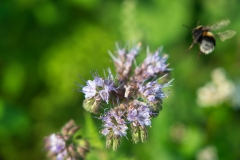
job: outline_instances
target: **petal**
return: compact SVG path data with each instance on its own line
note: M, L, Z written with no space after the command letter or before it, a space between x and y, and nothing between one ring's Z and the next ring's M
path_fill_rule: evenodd
M85 94L85 98L89 98L95 96L97 92L95 89L88 86L86 86L82 88L82 92Z

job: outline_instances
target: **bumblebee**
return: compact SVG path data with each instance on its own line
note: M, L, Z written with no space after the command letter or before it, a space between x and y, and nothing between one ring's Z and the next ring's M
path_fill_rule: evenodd
M214 34L211 32L214 31L228 25L231 22L228 20L222 20L222 21L212 24L214 25L207 26L197 25L197 27L192 30L192 33L193 41L191 45L187 51L191 49L194 45L194 44L198 43L200 47L200 53L208 54L212 52L214 49L216 45L216 42ZM223 32L218 32L216 35L221 39L219 40L224 41L232 37L236 34L236 31L232 30L227 30Z

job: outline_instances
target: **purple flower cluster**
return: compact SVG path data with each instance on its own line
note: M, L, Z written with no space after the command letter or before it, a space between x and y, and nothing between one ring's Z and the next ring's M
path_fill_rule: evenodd
M170 65L166 63L167 59L168 59L168 55L166 54L164 54L164 55L160 57L159 54L162 52L163 48L162 46L161 48L160 48L153 54L152 54L148 52L148 56L146 58L143 63L144 66L146 66L146 72L151 76L155 75L155 74L163 72L169 70L167 67Z
M107 148L112 147L114 151L119 147L121 137L127 137L127 131L130 127L133 142L137 144L140 140L143 142L147 141L148 130L147 127L151 125L151 118L156 117L159 113L162 107L162 99L166 97L163 88L170 86L171 80L169 81L166 75L172 70L168 68L169 64L167 63L168 55L163 53L163 47L159 48L155 53L151 54L148 49L147 56L143 62L135 67L137 65L133 65L140 50L140 43L128 50L125 48L120 48L118 44L115 54L109 53L113 60L116 68L117 77L114 80L110 71L108 78L102 78L95 74L93 80L88 80L86 86L82 86L79 90L85 94L85 98L83 106L89 112L97 114L102 111L99 119L103 121L102 129L100 133L106 137L106 144ZM158 82L163 80L168 82L164 84Z
M123 137L121 136L126 136L126 131L128 128L123 117L124 117L124 115L121 111L117 111L111 110L105 115L101 117L102 120L104 124L103 126L104 128L101 132L103 135L108 136L106 135L111 134L113 135Z
M114 82L110 75L109 78L105 80L99 77L100 76L95 76L93 81L89 80L87 82L87 86L85 86L82 88L82 92L85 94L85 98L89 98L98 97L97 99L99 99L99 95L101 98L101 100L105 101L107 104L109 100L109 95L111 92L112 91L116 91L116 89L114 87Z
M104 79L100 77L96 74L92 75L94 76L94 79L93 80L89 80L85 83L87 84L86 86L82 86L79 84L76 85L80 86L80 90L79 91L84 93L86 98L83 104L83 107L88 111L95 114L99 112L99 108L101 104L105 102L107 104L108 104L110 99L117 91L114 84L114 79L110 71L109 70L109 75L108 77Z
M151 126L151 119L150 121L151 115L151 110L146 106L148 105L141 105L137 108L133 108L129 109L128 115L127 116L127 120L132 123L132 124L134 127L141 126Z
M168 69L169 64L167 63L166 62L169 56L167 54L163 54L161 57L160 55L163 51L163 47L161 47L153 54L150 53L149 48L147 51L147 56L141 65L139 66L135 69L135 77L136 75L138 79L145 80L153 77L160 74L166 73L172 70L169 67Z
M57 160L68 160L81 159L85 159L86 154L89 150L89 144L86 140L82 139L74 139L74 134L78 131L80 127L79 127L75 124L73 120L71 120L62 128L61 133L55 133L45 138L45 148L48 152L48 156L50 159Z
M113 60L116 67L116 71L118 75L118 79L122 81L126 79L128 79L130 71L131 71L132 64L135 59L135 58L140 50L141 44L140 42L139 44L138 44L130 49L130 51L127 51L126 48L120 48L118 44L116 44L116 56L114 56L110 51L109 53Z
M152 81L145 84L139 85L139 90L140 96L146 100L146 101L150 103L154 103L154 104L158 102L160 100L166 97L166 95L163 91L162 89L166 87L169 87L171 82L170 80L168 83L164 84L159 84L157 81L159 80L154 80L156 81ZM162 78L161 76L160 80Z
M45 147L48 151L49 149L49 153L56 156L56 160L64 160L67 156L66 144L64 139L62 135L58 134L51 134L50 136L45 139L46 144Z

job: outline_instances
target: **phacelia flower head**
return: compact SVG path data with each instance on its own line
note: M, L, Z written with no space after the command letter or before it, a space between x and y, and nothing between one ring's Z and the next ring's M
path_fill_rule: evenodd
M89 144L86 140L80 139L75 140L73 137L73 136L79 129L79 127L75 124L73 120L71 120L62 128L62 132L60 133L54 133L49 136L45 138L45 148L48 152L48 155L47 155L50 159L57 160L72 160L77 159L81 160L85 159L86 154L89 150Z
M105 101L108 105L110 97L113 92L116 92L116 89L114 85L114 80L109 70L109 76L105 79L102 78L97 75L94 75L94 80L88 80L86 84L88 85L84 86L83 87L79 85L82 88L78 89L85 94L85 98L86 98L83 104L83 107L88 111L94 113L98 113L101 102Z
M121 113L121 111L110 110L106 115L102 116L102 120L104 124L103 125L104 128L101 133L106 136L107 135L111 132L115 135L118 136L123 137L121 136L126 136L126 130L129 128L126 125L126 123L123 118L123 113Z
M128 128L125 121L124 117L124 113L122 111L114 109L113 109L109 111L104 115L100 117L103 123L103 128L100 133L107 137L106 147L109 148L112 146L113 146L113 150L116 150L120 143L120 139L122 136L126 136L127 132L126 132Z
M116 67L116 69L118 76L119 80L124 81L122 80L128 79L131 69L133 61L135 60L135 58L139 52L140 51L141 43L139 43L133 47L129 50L126 50L126 48L120 48L118 44L116 44L117 47L116 52L116 56L114 56L110 51L109 53L113 60Z
M57 160L64 160L65 157L67 157L66 146L65 140L64 139L62 135L58 134L51 134L50 136L45 139L45 147L48 151L49 149L49 156L53 156L55 155Z
M113 80L110 78L105 79L98 77L100 76L96 76L95 75L94 80L88 80L87 82L87 86L82 87L82 91L85 95L85 98L91 98L95 96L101 97L101 99L107 103L108 103L109 97L110 92L116 89L114 88L114 84Z
M141 97L145 98L147 102L152 103L156 103L160 100L161 100L166 97L166 95L163 91L162 89L166 87L169 87L171 82L170 80L168 83L163 84L159 84L158 81L159 80L154 80L156 81L147 82L146 84L144 83L139 85L139 92ZM161 76L160 80L162 78Z
M132 139L134 143L138 143L141 138L142 143L143 142L146 142L148 134L147 126L151 126L151 118L152 112L148 105L146 103L135 100L132 104L131 102L129 109L128 107L127 119L130 123L132 136Z
M130 128L133 142L135 143L147 141L148 133L148 127L151 126L151 118L158 116L162 106L162 99L168 96L164 93L163 88L170 86L171 81L168 80L166 74L171 71L167 62L168 56L167 54L163 53L163 48L161 47L155 52L153 54L147 49L147 56L143 62L138 65L135 57L139 54L141 43L139 43L131 48L126 49L126 47L121 48L118 44L116 50L117 51L109 53L114 63L116 70L116 78L114 78L110 72L108 78L102 78L95 74L93 80L88 80L86 86L81 87L80 91L85 94L85 98L83 106L86 110L92 113L100 114L99 119L102 120L102 128L100 132L102 135L106 137L106 147L115 150L119 147L121 138L123 137L127 137L127 129ZM159 80L164 78L165 83L160 85Z
M151 111L148 107L147 105L142 105L138 106L134 108L130 108L128 112L127 119L127 120L133 124L133 126L149 126L151 125L150 114L151 116Z
M161 53L163 52L163 47L160 47L154 54L150 53L149 49L148 48L147 55L147 56L141 65L135 69L135 76L136 76L138 80L142 81L146 79L149 79L157 75L165 73L171 70L171 69L168 68L169 64L166 62L169 56L166 54ZM161 57L160 54L164 54Z

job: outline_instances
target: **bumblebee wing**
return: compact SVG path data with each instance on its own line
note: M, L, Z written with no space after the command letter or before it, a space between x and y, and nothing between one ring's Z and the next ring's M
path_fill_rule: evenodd
M230 22L228 19L223 20L218 22L216 22L210 26L207 26L208 29L214 31L212 30L217 30L228 25Z
M232 30L227 30L223 32L218 32L217 34L221 41L224 41L232 37L236 34L236 31Z

